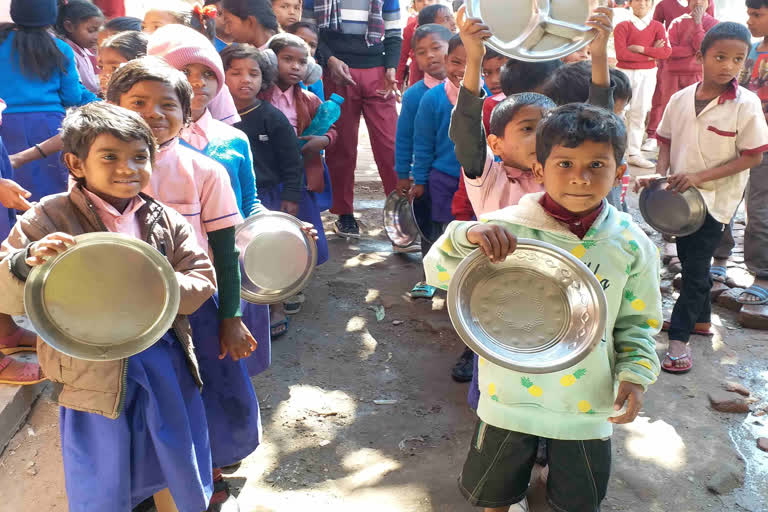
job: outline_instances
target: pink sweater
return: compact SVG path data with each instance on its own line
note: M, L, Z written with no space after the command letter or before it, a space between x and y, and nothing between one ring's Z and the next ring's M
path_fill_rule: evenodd
M704 14L701 25L696 25L690 14L685 14L674 20L668 30L669 40L672 50L671 55L664 65L665 72L678 75L693 74L701 73L701 65L697 62L695 57L700 48L706 32L719 22L711 16Z

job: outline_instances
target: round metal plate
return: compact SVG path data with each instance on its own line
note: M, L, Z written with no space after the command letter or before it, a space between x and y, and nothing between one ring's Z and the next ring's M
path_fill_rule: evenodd
M418 239L420 231L414 215L411 203L408 198L400 195L397 191L393 191L387 198L383 210L383 222L387 236L394 245L401 247L407 247L414 244Z
M639 200L640 211L646 222L659 232L670 235L681 236L687 236L697 231L704 223L707 213L706 204L700 192L694 186L682 193L666 190L667 184L667 179L658 179L642 190Z
M479 248L462 261L454 273L448 292L448 310L455 329L464 342L479 355L499 365L519 372L536 373L548 373L562 370L577 364L603 339L606 320L606 300L599 282L592 272L580 261L564 250L537 240L519 239L517 249L502 263L492 264Z
M487 45L498 52L518 60L529 61L548 61L562 58L588 45L595 36L595 32L584 24L593 10L599 3L595 0L466 0L468 16L481 18L490 28L493 36L486 41Z
M24 303L27 315L39 336L52 347L67 355L83 360L106 361L127 358L149 348L170 329L178 311L180 294L174 271L167 259L155 249L143 241L117 233L91 233L75 236L77 243L64 252L32 270L26 282Z
M317 249L315 241L302 230L303 223L296 218L283 212L269 211L252 216L236 228L236 245L240 252L241 278L241 297L248 302L259 304L271 304L283 301L303 290L309 281L317 263Z

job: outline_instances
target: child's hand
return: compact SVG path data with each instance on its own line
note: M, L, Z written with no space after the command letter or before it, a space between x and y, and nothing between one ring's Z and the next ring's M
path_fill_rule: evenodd
M422 197L425 191L425 185L414 185L410 188L409 195L410 200L411 200Z
M700 186L702 182L700 175L693 173L681 173L677 174L673 174L666 179L668 184L667 189L676 192L681 193L692 187Z
M396 189L401 196L408 197L412 185L412 181L408 178L402 178L397 181Z
M297 137L301 140L308 141L301 149L302 153L319 153L325 149L330 143L330 138L325 135L320 136L310 135L308 136L303 136Z
M314 240L317 241L318 239L318 233L313 224L305 222L304 221L302 228L300 229Z
M459 33L465 49L467 57L467 61L481 62L486 52L484 41L492 36L490 29L482 20L478 18L466 17L466 6L462 6L457 12L457 24L459 29Z
M643 404L643 397L644 391L641 385L625 381L621 381L618 390L616 399L614 403L614 410L618 411L622 409L623 405L627 402L627 408L625 413L617 417L609 417L608 421L615 424L632 423L637 416Z
M25 260L28 265L33 266L41 265L50 258L54 257L63 252L76 243L75 239L70 235L65 233L57 232L48 235L29 246L29 255Z
M474 226L467 231L467 240L474 245L479 245L481 249L491 262L501 262L516 249L517 240L515 236L505 229L497 225L489 224L480 224Z
M5 208L26 211L32 206L27 200L31 195L31 193L13 181L8 179L0 179L0 202Z
M283 200L281 203L281 211L290 215L297 216L299 208L299 206L297 202Z
M219 360L223 359L228 355L235 361L250 356L252 352L256 349L258 344L248 329L242 322L240 317L221 319L219 328L220 346L220 351Z
M613 11L609 8L601 7L596 9L585 24L595 29L597 35L590 44L590 49L593 57L598 56L602 57L607 55L607 47L609 39L613 29Z
M640 54L644 53L644 47L640 45L631 45L627 47L627 50L631 52Z
M701 4L697 4L691 11L691 15L696 25L701 25L705 11L705 6Z
M658 39L660 40L656 40L653 45L654 48L661 48L666 46L666 42L664 40Z
M650 186L654 182L663 177L657 174L655 175L651 175L639 177L635 177L635 182L632 190L636 193L640 191L641 189Z

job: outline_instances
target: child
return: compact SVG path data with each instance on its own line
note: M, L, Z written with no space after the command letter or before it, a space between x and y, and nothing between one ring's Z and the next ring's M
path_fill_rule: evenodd
M205 510L212 492L210 448L200 387L202 383L192 345L188 316L195 312L215 291L214 267L183 216L140 192L149 183L157 144L148 125L135 113L100 102L71 111L62 124L64 159L77 184L70 192L46 197L21 217L0 251L2 261L0 310L9 314L24 314L23 299L24 282L31 269L76 243L74 236L88 232L113 231L142 239L169 258L179 284L181 299L178 315L172 328L147 350L121 361L93 362L66 356L38 339L39 360L48 378L63 385L59 395L61 444L69 510L98 510L127 511L155 493L159 512L170 496L180 510Z
M214 45L218 53L221 52L225 47L233 41L230 35L227 31L224 23L216 23L215 28L216 36L214 40ZM217 14L221 12L221 0L205 0L204 6L207 7L216 8Z
M95 52L98 47L98 38L101 27L104 22L104 18L101 10L88 0L59 0L59 7L56 30L64 40L73 50L80 80L87 89L97 95L99 91L99 81L95 70L96 61Z
M449 29L452 33L455 33L457 29L455 18L449 7L440 3L435 3L437 4L430 5L422 9L418 16L418 26L433 23L444 26Z
M142 31L142 20L138 18L125 16L111 19L104 24L99 32L97 41L98 47L101 47L102 43L108 38L120 32L129 31Z
M279 28L277 19L268 0L223 0L222 5L221 19L235 42L252 44L261 50L266 49L269 39L278 32Z
M140 113L150 125L160 147L155 167L147 190L155 197L182 213L194 228L200 247L211 252L218 283L218 294L207 301L191 318L195 349L204 382L203 401L206 409L214 469L241 461L259 445L261 431L258 404L244 360L256 349L256 342L242 321L240 307L240 273L233 227L242 220L227 172L220 164L179 143L178 136L182 126L190 121L192 89L183 74L156 57L144 57L129 62L113 74L107 94L108 101ZM213 497L218 501L227 499L224 493Z
M126 31L114 35L105 40L100 46L98 52L98 65L100 70L99 77L102 96L105 95L111 75L121 66L127 62L134 59L146 56L147 52L148 38L144 33L135 31Z
M319 41L318 27L313 23L305 22L298 22L291 25L284 27L285 32L293 34L304 40L310 48L310 55L314 58L316 53ZM302 87L307 89L321 99L325 98L322 79L319 79L311 85L307 86L302 82Z
M408 19L402 33L403 42L401 48L396 77L398 83L402 89L406 89L406 74L408 77L408 86L416 83L423 78L423 72L418 67L413 58L412 41L416 28L420 26L418 17L421 11L426 7L437 3L437 0L413 0L411 3L411 14ZM431 21L426 23L433 23Z
M591 54L589 45L588 45L560 59L563 64L567 64L571 63L584 61L591 60Z
M272 9L277 19L279 26L284 29L288 26L298 22L301 20L302 8L302 4L301 0L272 0Z
M730 222L742 198L748 177L744 171L761 163L763 154L768 148L768 132L760 100L755 94L739 86L735 81L751 48L751 38L748 30L738 23L720 23L707 32L695 57L703 69L702 81L686 88L673 95L665 111L657 132L660 149L657 172L665 177L669 170L668 187L680 193L695 186L704 198L708 211L704 225L694 234L676 238L677 253L682 265L683 280L680 295L675 304L669 324L669 347L662 366L663 370L674 373L688 372L692 367L691 352L687 343L692 331L709 331L711 310L710 291L712 281L710 274L710 261L721 239L724 227ZM649 180L639 180L640 187Z
M614 36L616 55L618 60L617 67L626 74L631 84L633 100L630 105L627 114L628 144L628 163L643 168L654 168L655 164L643 157L641 153L646 117L650 111L652 98L656 85L656 61L668 58L671 53L664 26L657 21L651 19L650 12L653 5L652 0L630 0L632 12L629 20L620 23L615 27Z

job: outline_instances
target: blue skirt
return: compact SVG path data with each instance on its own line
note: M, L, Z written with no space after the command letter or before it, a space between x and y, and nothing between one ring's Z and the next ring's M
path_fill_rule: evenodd
M315 193L304 190L299 205L298 218L303 221L313 224L318 233L317 248L318 253L317 260L317 265L321 265L328 259L329 253L328 245L323 226L323 224ZM267 209L279 211L281 206L281 186L275 186L267 188L258 188L258 196L262 203Z
M258 344L257 348L249 357L244 360L247 368L248 375L252 377L266 370L271 364L271 337L269 307L265 305L254 304L241 300L242 320L251 333Z
M5 208L0 203L0 242L6 239L16 220L15 210ZM13 170L9 158L8 153L0 137L0 177L4 179L13 179Z
M459 178L450 175L436 169L432 169L429 176L428 186L431 199L431 212L433 221L442 224L447 224L454 220L451 209L453 197L458 189L459 183Z
M213 466L217 468L234 464L242 460L254 451L260 443L261 433L261 425L258 400L249 377L246 360L233 361L229 355L223 359L219 359L220 349L219 337L218 296L214 295L201 306L189 319L192 327L195 350L203 382L202 397L207 420Z
M90 512L96 510L129 512L138 504L164 488L168 488L181 512L198 512L206 509L213 489L210 448L203 403L199 390L189 370L183 350L171 331L150 348L128 359L127 387L124 408L119 417L113 420L97 414L60 407L60 433L67 494L70 512Z
M3 114L3 121L0 127L0 134L9 154L14 154L40 143L57 134L65 114L58 112L32 112L28 113L19 113ZM45 196L67 191L68 171L61 158L61 153L57 152L42 159L31 162L15 170L13 179L32 194L29 200L36 201Z

